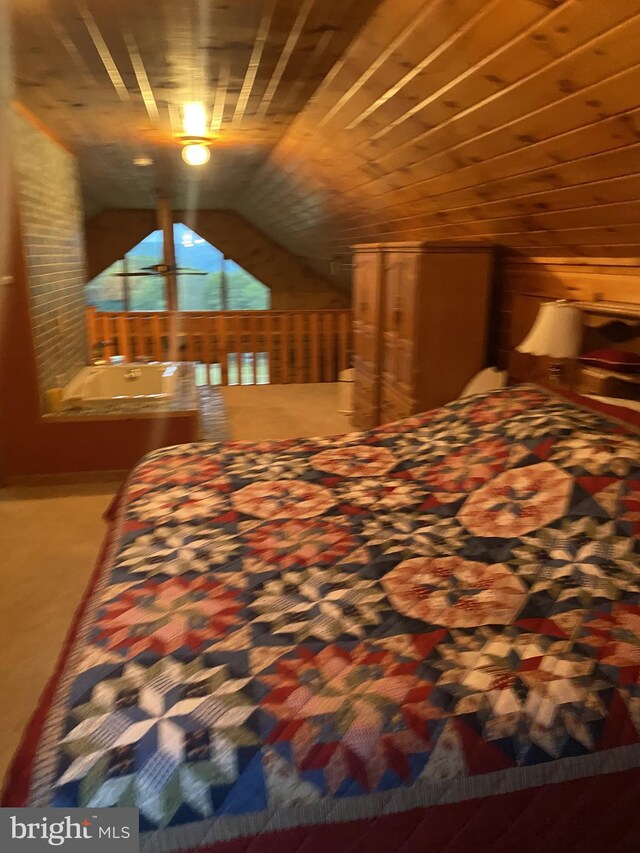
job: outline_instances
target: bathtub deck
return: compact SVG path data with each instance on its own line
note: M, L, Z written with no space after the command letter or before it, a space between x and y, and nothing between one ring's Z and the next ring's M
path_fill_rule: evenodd
M44 431L44 447L26 447L21 466L24 475L117 471L131 469L148 451L162 447L201 440L211 428L211 406L203 406L201 393L195 383L193 364L182 364L183 378L178 384L177 392L171 399L155 400L144 399L120 401L116 399L99 405L74 408L70 407L42 415L39 422ZM59 451L54 455L46 451L46 447L56 447Z
M71 421L132 419L183 416L198 413L200 406L200 397L195 381L195 369L193 364L184 363L180 365L181 374L179 378L176 393L170 398L155 399L142 397L138 399L115 399L90 405L85 403L81 406L71 406L43 415L44 419Z

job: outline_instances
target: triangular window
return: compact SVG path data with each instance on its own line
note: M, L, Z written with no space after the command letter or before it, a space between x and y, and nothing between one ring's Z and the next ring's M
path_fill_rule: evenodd
M173 226L177 269L178 309L182 311L250 310L268 310L271 304L269 288L181 222ZM165 276L152 269L163 262L163 244L162 231L153 232L128 252L122 260L117 261L93 279L86 287L86 302L101 311L166 311L167 307Z

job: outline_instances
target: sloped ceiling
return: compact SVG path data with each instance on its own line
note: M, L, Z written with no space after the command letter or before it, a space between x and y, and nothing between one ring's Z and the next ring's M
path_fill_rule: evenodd
M638 255L640 251L640 0L604 3L599 0L433 0L389 0L381 6L252 181L242 201L257 222L312 254L340 255L353 243L376 240L415 239L495 242L520 253L543 255Z
M636 256L640 247L640 0L354 0L278 0L242 3L109 0L80 6L68 0L50 0L57 65L33 25L35 0L22 0L17 37L20 97L68 138L79 152L88 195L101 206L145 206L156 182L168 182L178 206L233 207L279 242L327 270L329 258L346 259L350 244L375 240L416 239L495 242L518 253L542 255ZM179 166L169 117L199 86L220 131L210 166L196 177ZM144 178L129 163L144 147L171 152L162 162L165 173ZM82 69L84 76L72 94L62 67ZM105 46L116 66L122 86L105 56Z
M128 0L10 0L13 15L17 98L60 137L79 157L88 212L92 214L103 208L153 207L158 193L170 196L177 207L226 207L279 140L346 49L380 0ZM195 171L182 163L177 137L182 133L182 106L189 101L202 101L207 107L211 135L215 138L215 155L206 169ZM154 168L135 167L133 158L150 155L155 161Z

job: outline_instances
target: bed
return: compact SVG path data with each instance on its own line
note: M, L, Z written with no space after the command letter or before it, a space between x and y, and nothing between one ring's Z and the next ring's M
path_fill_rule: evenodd
M386 850L420 851L625 849L640 828L640 443L634 415L526 385L474 397L372 431L337 437L263 443L189 444L152 452L137 466L115 503L102 553L60 660L13 763L2 800L6 806L137 806L143 851L263 851Z

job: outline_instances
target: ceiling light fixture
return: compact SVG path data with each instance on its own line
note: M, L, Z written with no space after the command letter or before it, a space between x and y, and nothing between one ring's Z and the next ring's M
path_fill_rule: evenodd
M206 112L204 106L201 102L189 102L184 105L183 112L183 125L184 135L187 137L201 138L206 136L207 126Z
M190 141L183 140L184 146L182 152L182 159L187 165L194 166L201 166L206 164L210 158L210 152L207 143L189 140Z
M210 158L209 147L212 141L207 135L207 117L204 105L199 102L187 102L183 108L183 126L184 134L180 139L183 146L182 158L187 165L194 166L201 166L206 164Z

